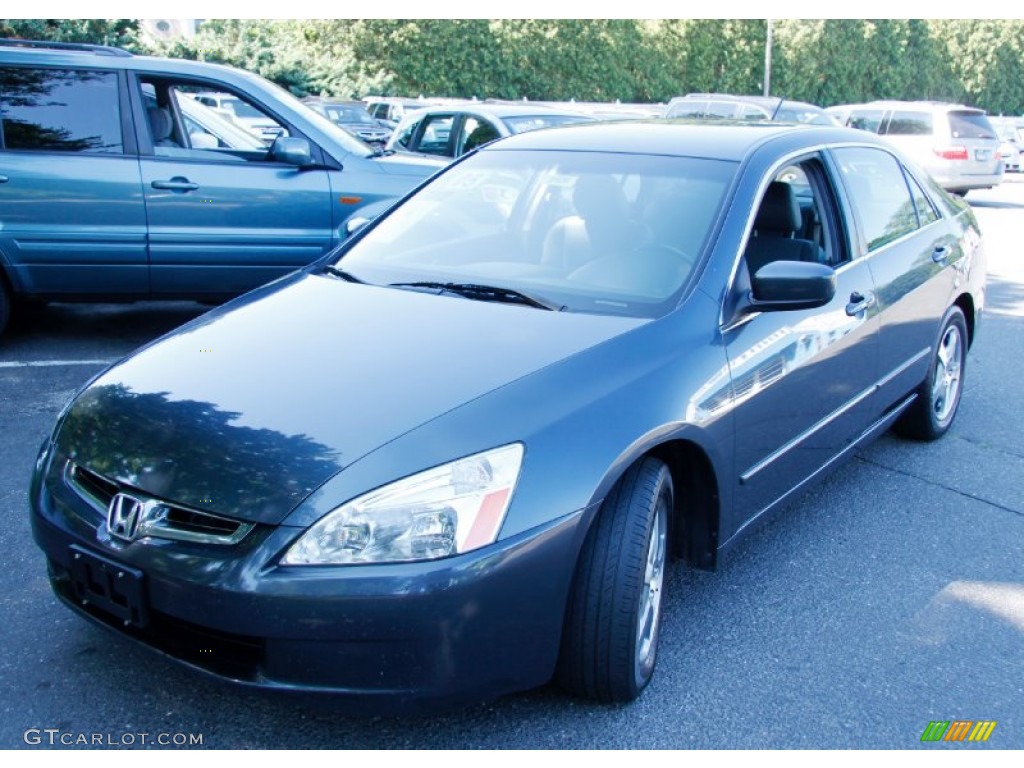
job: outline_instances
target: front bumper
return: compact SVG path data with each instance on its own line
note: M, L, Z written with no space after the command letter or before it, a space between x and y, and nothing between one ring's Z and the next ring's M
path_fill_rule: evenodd
M96 510L86 504L62 481L60 473L50 473L46 482L33 486L32 533L47 557L52 586L58 597L80 614L198 670L225 679L260 688L333 693L342 704L348 700L362 712L426 711L440 704L463 704L541 685L552 677L557 659L565 604L584 530L581 511L481 550L433 562L370 566L280 567L277 560L303 529L275 526L257 528L237 546L215 546L152 539L123 544L109 537ZM123 565L139 577L145 620L128 622L93 601L83 602L71 564L75 553Z

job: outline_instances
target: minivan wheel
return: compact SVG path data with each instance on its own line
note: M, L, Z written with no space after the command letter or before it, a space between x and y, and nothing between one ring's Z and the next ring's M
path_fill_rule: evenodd
M557 678L560 685L575 695L612 703L634 700L648 684L654 672L660 628L668 547L668 526L673 507L673 486L668 466L650 456L631 467L610 492L586 538L577 567L565 621Z
M962 393L968 338L965 318L961 309L953 305L944 318L927 377L918 388L916 400L896 423L896 431L905 436L924 441L936 440L948 431L957 413Z

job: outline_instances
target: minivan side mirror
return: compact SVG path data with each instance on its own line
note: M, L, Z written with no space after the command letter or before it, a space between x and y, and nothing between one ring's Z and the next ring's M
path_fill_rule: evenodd
M817 308L828 304L836 294L836 273L830 266L813 262L791 261L774 261L763 266L752 276L749 309L755 311L780 311Z
M296 137L278 137L274 142L270 151L270 156L273 160L302 168L313 166L311 145L307 139Z

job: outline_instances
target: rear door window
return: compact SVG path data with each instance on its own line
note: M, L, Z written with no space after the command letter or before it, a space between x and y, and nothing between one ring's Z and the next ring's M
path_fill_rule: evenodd
M931 113L918 111L894 111L884 132L888 135L933 135L933 119Z
M851 199L868 251L873 251L917 229L918 225L917 212L901 166L893 156L882 150L871 148L850 148L834 149L835 156L839 162L845 187Z
M9 150L26 150L96 154L122 154L124 150L117 74L113 72L87 70L9 67L0 69L0 117L2 121L3 147Z

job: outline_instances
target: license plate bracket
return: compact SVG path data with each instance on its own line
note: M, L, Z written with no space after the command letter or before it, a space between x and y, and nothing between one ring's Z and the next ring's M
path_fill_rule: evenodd
M70 548L70 575L76 599L85 606L90 606L119 620L127 627L144 628L148 622L145 597L143 572L108 559L73 544Z

